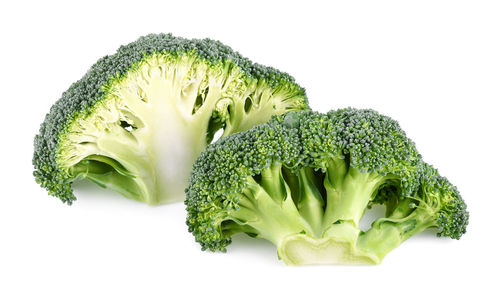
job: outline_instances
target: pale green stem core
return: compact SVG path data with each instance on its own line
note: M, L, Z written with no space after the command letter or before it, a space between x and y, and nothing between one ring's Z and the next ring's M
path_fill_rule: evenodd
M317 237L321 237L322 233L322 226L324 211L324 199L313 181L314 177L312 169L308 168L302 168L298 174L298 196L297 207L300 214L309 224L313 230L313 234Z
M101 186L113 189L129 198L146 201L157 200L154 192L155 180L149 177L154 169L145 156L137 156L142 152L137 148L137 141L131 142L133 136L117 126L116 131L125 132L120 135L116 135L109 133L103 135L96 140L96 144L101 154L105 154L105 156L99 156L93 155L88 157L83 161L71 168L70 173L79 177L87 178Z
M235 224L234 229L228 225L228 234L233 234L238 231L255 234L272 242L277 246L279 256L285 263L294 265L331 263L344 264L379 264L385 255L408 238L435 224L427 208L413 206L415 201L408 198L399 201L389 217L379 219L374 222L371 229L363 233L358 226L366 208L382 184L393 176L382 176L375 173L363 173L353 167L349 168L347 163L343 158L330 161L324 180L327 201L326 206L319 188L319 178L310 167L301 169L296 176L287 171L283 171L282 164L273 164L262 172L260 177L248 177L248 184L240 195L239 209L229 213Z
M377 191L380 185L389 178L380 175L376 173L363 173L356 169L348 166L344 159L332 159L329 163L325 177L324 185L327 193L327 204L323 221L323 230L326 231L333 224L345 221L351 221L357 228L369 202Z
M359 236L356 246L357 249L367 255L378 263L382 261L385 255L397 247L407 239L416 234L421 232L426 229L435 225L435 221L426 209L420 208L412 209L408 206L411 200L407 199L400 202L391 216L387 218L381 218L374 222L371 229Z
M132 175L118 162L110 158L102 156L89 156L83 161L72 167L70 171L72 175L78 175L78 177L86 178L104 188L108 187L131 199L144 200L147 196L142 195L142 191L136 178Z
M290 196L287 190L285 182L282 175L282 165L278 164L272 163L269 168L263 170L261 174L261 179L260 184L262 187L272 199L278 201L282 201Z
M273 199L266 190L251 177L249 177L247 186L240 196L239 209L231 214L234 220L241 224L246 224L258 231L258 236L266 239L278 246L281 240L291 234L296 234L304 232L311 234L310 229L306 222L302 219L291 197L290 190L285 183L285 198Z

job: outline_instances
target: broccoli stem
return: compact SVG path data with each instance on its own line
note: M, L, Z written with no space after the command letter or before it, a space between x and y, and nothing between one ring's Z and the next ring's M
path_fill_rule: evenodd
M378 188L388 177L382 176L376 173L364 173L353 167L349 167L344 159L337 158L330 161L325 178L324 184L327 194L327 202L323 224L323 230L327 231L332 224L350 221L357 227L364 213L366 208L374 193Z
M278 246L278 253L285 263L295 265L328 263L333 264L380 264L387 253L398 247L403 241L435 224L425 208L412 209L409 201L404 200L398 206L392 215L387 218L382 218L374 222L371 229L364 233L351 221L347 221L334 225L324 232L322 239L308 234L292 234L284 238Z
M226 122L223 136L250 129L255 125L267 122L270 116L276 115L276 112L288 110L293 107L297 100L294 96L289 94L288 92L277 89L271 91L267 89L267 83L261 80L252 84L248 83L249 87L246 93L242 94L240 101L234 101L228 106L229 118ZM275 102L276 98L282 100L281 102Z
M417 207L415 210L411 205L413 200L407 198L400 202L391 215L386 218L381 218L375 221L370 229L359 236L356 247L359 251L370 256L371 258L376 259L376 263L380 263L387 254L398 246L407 239L416 234L434 225L434 220L426 209Z
M87 175L90 180L95 182L100 185L111 188L128 197L135 197L135 199L142 201L151 202L157 200L156 185L156 180L154 177L154 168L148 160L148 156L141 149L137 143L133 144L123 140L123 136L119 136L107 134L97 139L96 143L100 153L109 158L118 162L124 169L130 173L131 177L126 177L115 168L113 172L102 175L93 174ZM135 182L135 186L131 186L130 181Z
M324 200L314 182L315 176L311 168L301 168L298 174L298 194L297 207L300 214L310 225L316 237L321 237L324 211Z
M263 170L261 174L261 179L260 183L262 187L267 193L271 198L277 201L282 201L286 199L288 194L282 173L282 165L277 163L272 163L269 168Z
M76 165L70 168L70 173L78 178L86 178L104 188L110 188L118 192L128 198L139 200L145 200L144 191L139 184L133 175L126 171L124 167L116 161L104 156L90 156Z
M239 208L230 214L233 220L239 224L246 224L257 231L257 236L264 238L272 242L276 245L279 245L282 239L292 234L304 233L313 234L306 221L300 215L294 203L287 185L283 182L286 193L286 198L275 199L265 190L261 184L257 183L253 177L248 177L248 184L240 195ZM274 172L270 171L268 173L277 173L275 169Z

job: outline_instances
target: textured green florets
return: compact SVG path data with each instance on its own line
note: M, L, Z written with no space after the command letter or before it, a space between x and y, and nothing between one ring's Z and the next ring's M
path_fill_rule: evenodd
M209 63L215 65L227 62L231 62L240 69L248 78L266 82L270 87L278 89L288 88L295 89L304 95L304 90L297 85L292 77L273 68L255 64L250 61L220 42L208 39L186 39L167 34L150 34L119 48L116 54L104 57L97 61L83 77L72 85L52 107L41 126L39 134L35 138L34 142L35 148L33 162L35 168L34 175L38 183L53 195L70 204L75 199L71 187L72 180L69 175L58 166L57 155L61 135L68 131L67 127L73 119L89 110L106 96L108 86L114 81L118 80L141 63L146 58L154 54L162 54L177 55L192 54Z
M419 174L421 158L413 142L409 139L396 121L373 110L360 110L348 108L335 111L331 111L325 115L312 112L301 114L300 123L300 130L303 149L303 160L311 167L325 170L331 158L347 158L350 166L364 172L374 172L384 176L388 174L393 174L401 180L402 194L411 195L419 185Z
M468 224L469 216L466 205L456 187L449 182L447 178L441 176L435 168L428 164L423 164L423 171L421 190L420 194L424 196L427 202L427 206L436 211L436 225L438 229L437 235L458 239L466 232L466 228Z
M249 176L258 176L276 162L289 172L296 173L314 170L310 184L314 183L318 194L309 200L322 199L326 202L324 189L320 188L323 179L319 175L318 171L326 172L333 167L328 163L333 159L344 159L347 166L367 174L381 175L382 179L369 202L387 205L387 218L379 221L410 224L420 219L422 227L438 227L438 235L446 236L457 239L464 233L468 220L466 207L457 190L431 166L424 163L414 144L395 121L372 110L360 110L349 108L323 114L311 111L293 112L274 118L268 123L223 139L207 148L195 162L188 186L186 202L188 214L187 225L204 250L225 250L234 231L226 232L224 222L236 219L230 214L238 209ZM296 186L288 175L285 180L290 187ZM299 200L294 200L295 206L300 209ZM260 177L252 177L258 183ZM356 182L350 178L347 182ZM323 212L327 206L323 205Z

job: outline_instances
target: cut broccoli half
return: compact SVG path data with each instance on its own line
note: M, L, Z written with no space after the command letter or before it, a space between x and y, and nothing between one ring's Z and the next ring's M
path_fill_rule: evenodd
M384 256L411 236L428 228L437 228L437 234L457 239L465 232L468 219L466 207L457 190L431 166L423 162L415 146L395 121L372 110L360 110L348 108L323 114L312 112L294 112L273 118L270 122L223 139L209 146L195 162L189 182L186 203L188 212L187 225L204 250L225 251L233 234L241 232L269 240L277 246L278 255L285 263L293 265L330 263L353 264L379 264ZM360 229L360 222L367 208L376 203L386 205L387 215L375 221L366 233Z
M88 179L103 187L110 188L129 198L151 204L166 203L183 200L190 169L195 159L214 138L216 132L221 131L223 137L267 121L273 116L289 111L303 110L308 108L304 89L297 85L292 77L273 68L255 64L221 43L213 40L191 40L175 37L170 34L151 34L118 49L115 55L102 57L85 75L82 79L72 85L52 107L35 138L34 164L36 181L51 194L70 204L75 200L71 185L76 179Z

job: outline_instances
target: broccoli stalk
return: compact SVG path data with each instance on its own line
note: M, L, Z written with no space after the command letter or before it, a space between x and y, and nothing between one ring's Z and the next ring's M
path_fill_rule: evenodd
M345 169L345 165L339 165L339 160L334 160L329 166L323 182L326 195L325 200L318 187L322 175L316 175L313 169L306 167L300 169L292 182L286 181L282 174L288 174L288 180L295 176L278 162L263 170L258 177L248 177L246 186L241 193L237 210L228 214L231 219L239 223L240 227L247 226L245 232L268 240L277 246L279 257L288 264L341 263L380 263L381 259L375 258L371 249L361 243L370 242L377 236L375 230L368 234L365 239L360 239L359 223L372 197L383 182L392 177L376 175L376 173L363 173L354 168ZM344 174L343 179L335 178L336 182L330 181L332 175ZM384 256L404 240L398 240L396 245L384 251ZM295 200L292 190L297 194ZM422 230L430 226L423 226Z
M71 184L78 179L88 179L104 187L111 188L129 198L153 204L166 203L182 200L191 167L195 159L214 139L216 132L220 131L224 137L267 121L274 115L308 108L304 90L287 74L253 63L219 42L210 40L190 40L162 34L147 36L120 48L115 55L105 57L98 61L81 80L72 85L51 109L35 139L34 174L37 181L53 195L68 203L74 200Z
M387 253L400 245L404 241L414 235L419 233L424 230L431 227L437 227L435 213L429 212L420 208L415 209L413 208L411 199L406 199L399 204L396 208L395 213L386 218L380 218L373 223L371 228L365 233L361 234L357 240L355 248L362 253L368 256L375 263L380 263Z
M371 110L344 109L323 114L311 112L291 113L275 118L270 122L224 139L208 147L195 163L187 192L188 226L203 249L224 251L234 233L242 232L269 240L277 246L278 255L285 263L293 265L327 263L362 264L379 264L388 253L410 237L428 228L437 228L438 234L458 239L464 233L468 220L466 207L457 190L431 166L423 162L412 141L407 138L396 122ZM386 205L386 216L375 221L370 229L365 232L360 229L359 224L367 208L376 203Z
M387 217L376 219L369 230L361 235L357 243L357 249L361 250L368 254L378 263L382 260L385 255L404 241L414 235L428 228L437 228L437 235L458 239L465 233L469 215L466 210L466 206L456 188L445 178L439 175L437 170L430 165L423 163L422 170L421 185L415 195L404 198L398 198L393 191L392 196L396 198L395 206L390 204L395 202L386 198L390 194L381 194L384 198L378 198L372 202L386 204L388 210ZM383 188L386 190L395 188Z

